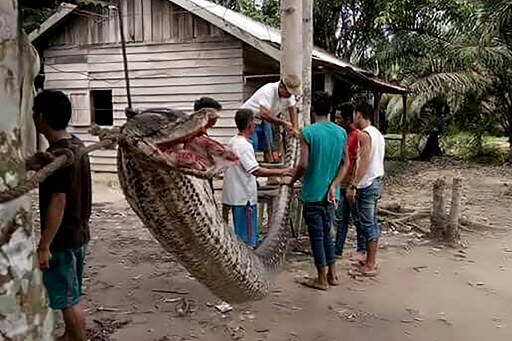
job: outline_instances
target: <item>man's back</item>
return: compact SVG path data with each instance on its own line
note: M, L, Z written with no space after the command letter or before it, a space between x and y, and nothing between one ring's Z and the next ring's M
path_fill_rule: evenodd
M330 186L338 171L343 155L343 149L347 139L347 135L345 130L332 122L318 122L314 124L306 127L302 130L302 135L309 148L309 152L308 165L303 178L303 186L301 196L302 202L321 202L326 200L327 193Z
M226 170L224 180L222 194L222 203L233 206L245 206L249 201L251 205L257 204L257 188L256 177L251 173L260 167L256 159L252 145L244 136L236 135L228 142L228 147L233 151L240 161L239 165L232 166Z
M52 251L57 251L80 247L89 241L90 235L88 223L91 213L91 206L92 202L90 165L88 156L84 155L81 159L69 166L61 169L57 171L45 180L40 186L39 195L41 222L45 221L48 208L52 194L57 193L66 193L66 204L64 214L61 225L50 247ZM70 149L76 157L84 147L83 143L73 135L71 139L63 139L51 145L48 149L49 152L59 149Z

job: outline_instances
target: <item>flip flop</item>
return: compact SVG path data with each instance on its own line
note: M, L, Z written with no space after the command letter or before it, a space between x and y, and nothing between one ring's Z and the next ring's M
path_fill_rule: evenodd
M369 277L367 278L375 277L379 274L379 270L377 266L374 269L370 270L366 270L362 267L360 267L353 269L349 270L349 275L354 276L352 277L358 276Z
M306 278L296 279L296 282L300 284L309 288L318 290L325 291L328 289L328 286L322 286L318 283L316 279L305 277Z

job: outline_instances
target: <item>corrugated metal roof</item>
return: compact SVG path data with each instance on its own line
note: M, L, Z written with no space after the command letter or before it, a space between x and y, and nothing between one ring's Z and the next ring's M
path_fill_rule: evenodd
M281 32L273 27L266 25L240 13L229 9L221 5L216 4L206 0L186 0L200 7L221 18L227 22L250 34L260 40L280 45L281 41ZM320 48L315 46L312 52L312 57L319 60L344 68L349 68L357 72L360 72L368 75L372 73L339 59L333 55ZM172 2L176 1L170 0Z

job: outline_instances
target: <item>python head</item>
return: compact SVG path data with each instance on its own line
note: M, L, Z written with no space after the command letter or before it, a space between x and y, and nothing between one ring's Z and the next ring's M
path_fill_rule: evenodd
M176 110L159 108L127 112L128 121L121 130L124 137L120 144L121 148L129 148L141 157L145 157L162 166L190 175L202 178L210 178L218 174L227 168L238 163L237 157L222 144L210 138L206 134L208 129L214 126L219 116L215 109L203 109L190 115Z

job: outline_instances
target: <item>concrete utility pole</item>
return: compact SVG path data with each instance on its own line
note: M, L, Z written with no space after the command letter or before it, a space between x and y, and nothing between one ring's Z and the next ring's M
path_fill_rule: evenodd
M53 319L48 307L40 273L37 266L33 236L30 201L28 195L0 205L0 340L52 340ZM25 180L25 166L23 154L25 139L22 135L20 127L24 126L21 107L28 107L26 101L30 95L21 90L34 81L31 75L37 72L38 59L31 54L25 53L31 49L28 40L23 38L18 22L18 13L17 0L0 1L0 105L1 109L0 122L0 192L20 186Z
M281 76L292 75L302 78L303 46L303 33L302 28L303 24L302 13L302 0L281 0L281 34L282 38L281 45ZM299 125L302 125L303 120L302 115L302 110L300 110L298 120Z
M303 114L303 124L307 125L311 123L311 119L310 115L311 109L312 83L312 60L313 38L313 12L314 4L313 0L302 0L303 22L303 70L302 74L303 94L302 108Z

